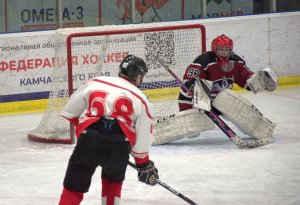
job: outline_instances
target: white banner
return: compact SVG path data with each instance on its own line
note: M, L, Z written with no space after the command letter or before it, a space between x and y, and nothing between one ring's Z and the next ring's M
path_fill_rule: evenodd
M47 84L51 83L49 77L52 71L53 65L52 61L54 54L54 32L42 32L38 33L12 34L4 34L0 36L0 87L1 85L0 95L9 95L23 93L48 91Z

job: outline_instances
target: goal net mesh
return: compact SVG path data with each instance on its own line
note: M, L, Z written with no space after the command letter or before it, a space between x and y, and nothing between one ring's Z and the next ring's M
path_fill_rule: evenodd
M70 125L68 121L60 116L69 96L69 89L73 88L75 90L81 85L94 77L103 75L108 76L118 76L119 65L123 58L129 54L135 55L144 59L149 70L143 81L141 88L148 97L154 106L154 123L167 119L175 115L179 112L177 99L179 94L179 84L161 65L156 59L157 55L165 62L180 79L183 76L185 69L197 56L205 51L205 30L203 26L199 24L194 24L176 25L169 23L154 23L150 24L94 27L65 29L57 30L55 36L55 66L51 76L52 82L50 90L48 104L43 117L37 128L29 132L28 136L31 140L44 142L63 143L72 143L72 138L73 134L70 130ZM68 47L67 40L70 43Z

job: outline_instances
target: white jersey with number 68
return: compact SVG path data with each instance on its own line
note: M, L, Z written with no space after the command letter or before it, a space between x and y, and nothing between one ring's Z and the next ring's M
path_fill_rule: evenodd
M132 154L137 163L148 162L148 153L151 143L152 133L152 121L153 111L152 106L141 90L124 78L116 77L110 77L102 76L91 80L77 89L71 96L62 113L62 116L70 121L76 128L76 136L79 137L81 132L85 130L88 126L97 121L103 116L108 116L117 119L122 130L131 144L132 146Z

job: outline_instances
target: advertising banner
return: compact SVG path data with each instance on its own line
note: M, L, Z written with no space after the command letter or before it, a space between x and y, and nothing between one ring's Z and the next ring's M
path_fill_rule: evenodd
M109 1L101 1L101 8L102 25L113 24L126 24L134 22L135 23L142 23L155 22L177 20L181 20L181 16L182 0L145 0L141 1L139 0L135 0L135 12L132 17L132 9L131 0L118 0L113 2Z
M44 91L49 91L47 87L51 82L51 78L49 78L53 67L54 45L54 32L49 31L33 35L33 33L21 36L20 38L20 34L4 34L0 36L0 102L8 102L12 100L19 101L17 100L35 99L46 98L48 92ZM34 97L29 94L34 91Z
M58 9L57 1L51 1L29 0L17 1L11 0L7 2L7 16L8 32L26 31L47 30L52 30L58 28L58 21L57 21L59 12ZM63 1L62 8L62 13L63 27L75 27L92 26L98 25L99 20L98 17L98 1L90 1L75 0L71 1Z
M202 2L198 0L188 0L184 1L184 11L183 18L186 19L197 19L201 18L202 4Z
M207 0L207 17L209 18L216 17L235 16L250 14L253 14L253 1L245 0Z
M0 33L6 32L5 31L5 9L4 0L0 0Z

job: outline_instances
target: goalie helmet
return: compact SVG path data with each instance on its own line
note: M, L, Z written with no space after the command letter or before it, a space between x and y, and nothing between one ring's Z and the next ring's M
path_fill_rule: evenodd
M119 76L125 76L130 80L136 84L137 84L137 83L137 79L138 75L141 75L140 83L138 83L139 84L143 83L142 82L143 77L145 76L148 71L148 69L146 66L146 64L143 59L140 58L133 55L127 55L123 60L120 65L119 74Z
M233 49L233 42L230 38L223 34L215 38L212 42L211 47L211 51L215 53L220 61L221 63L221 64L228 61L229 58L232 53Z

